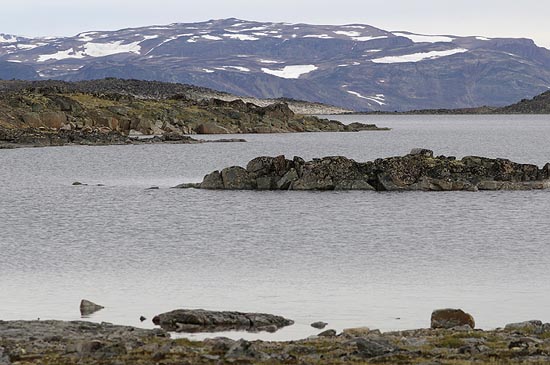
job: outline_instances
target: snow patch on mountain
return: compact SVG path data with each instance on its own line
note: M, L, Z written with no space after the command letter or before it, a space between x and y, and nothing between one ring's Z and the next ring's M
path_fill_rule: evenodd
M383 94L377 94L373 96L364 96L361 94L357 92L349 90L345 90L349 93L359 98L371 101L376 103L379 105L386 105L385 100L385 95Z
M431 60L439 58L453 55L461 53L468 52L468 49L459 48L455 49L441 51L434 51L417 53L405 55L395 56L389 56L375 59L371 59L372 62L377 63L389 64L392 63L400 63L419 62L425 60Z
M293 65L287 66L281 69L275 70L265 68L260 69L265 73L282 78L289 79L298 79L302 75L309 73L318 69L318 67L314 65Z
M244 41L255 41L260 39L258 38L250 35L242 34L234 34L227 33L223 34L223 36L228 38L233 39Z
M381 39L385 39L389 37L387 36L362 36L360 37L352 37L353 40L364 42L372 40Z
M216 41L222 40L222 38L217 36L215 36L208 34L204 34L206 35L202 35L203 40L204 39Z
M3 34L0 34L0 43L12 43L17 42L17 38L15 36Z
M327 34L317 34L319 35L313 34L309 34L311 35L306 35L302 37L305 38L311 38L328 39L332 39L335 37L332 37Z
M448 43L454 41L455 38L450 37L446 36L436 35L426 35L407 33L397 32L393 32L393 35L407 38L416 43L431 43L446 42Z
M85 54L91 57L102 57L122 53L131 53L140 54L141 49L140 42L136 42L125 44L123 44L123 41L113 41L115 42L103 43L87 43L83 45Z
M335 34L342 35L350 37L357 37L361 36L361 33L356 31L334 31Z
M70 49L59 51L53 54L42 55L38 56L37 62L44 62L50 60L60 60L73 58L77 59L81 59L87 56L86 55L85 53L81 51L75 51L74 48L70 48Z

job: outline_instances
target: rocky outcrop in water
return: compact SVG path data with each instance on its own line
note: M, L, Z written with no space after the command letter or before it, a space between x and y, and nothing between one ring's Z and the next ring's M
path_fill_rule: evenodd
M186 332L214 332L232 330L241 330L253 332L264 331L273 332L283 327L293 325L293 321L280 316L261 313L249 313L222 311L192 310L181 309L157 315L153 319L153 323L160 326L164 329L169 331Z
M506 159L495 159L473 156L469 156L459 159L443 156L434 157L433 152L426 149L414 149L409 155L385 158L363 163L341 156L318 158L307 162L298 156L289 161L285 156L271 157L258 157L250 161L246 167L233 166L206 175L200 184L183 184L177 187L186 188L246 190L362 190L385 191L446 191L513 190L550 189L550 163L539 169L536 165L516 163Z
M433 311L431 318L431 328L446 328L448 329L456 327L465 326L469 326L469 328L474 329L475 327L475 321L472 315L469 314L460 309L441 309Z

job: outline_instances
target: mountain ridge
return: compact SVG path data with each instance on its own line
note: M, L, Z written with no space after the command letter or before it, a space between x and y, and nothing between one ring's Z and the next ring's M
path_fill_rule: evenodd
M34 38L0 35L0 78L51 79L74 81L112 77L185 83L206 87L234 94L258 98L287 98L336 105L357 111L384 111L444 108L468 108L482 105L503 106L521 99L533 97L550 87L550 50L536 45L532 40L523 38L489 38L481 36L426 35L403 31L388 31L365 24L321 25L260 22L231 18L194 23L178 23L105 31L83 32L71 37Z

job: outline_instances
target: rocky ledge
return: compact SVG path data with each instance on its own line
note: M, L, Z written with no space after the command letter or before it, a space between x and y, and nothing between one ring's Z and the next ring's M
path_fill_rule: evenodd
M175 365L206 364L431 364L455 365L476 364L550 364L550 324L544 324L540 321L531 321L507 325L502 329L487 331L473 329L467 324L452 328L422 329L381 333L366 327L347 329L338 334L333 329L304 340L280 342L233 340L221 337L198 342L185 339L170 339L163 330L146 330L103 323L47 321L0 321L0 365L26 364L59 365L85 364L89 365L112 364L126 365L153 364Z
M232 330L239 330L253 332L265 331L270 332L274 332L283 327L293 325L294 321L279 316L261 313L248 313L221 311L191 310L181 309L161 314L154 317L153 322L168 331L185 332L218 332Z
M193 144L211 142L247 142L243 139L225 139L207 140L197 139L177 133L171 133L167 132L161 135L148 137L148 138L127 136L117 131L101 128L77 130L50 130L42 128L6 129L0 127L0 149L4 149L26 147L40 147L74 145L113 145L136 144L155 144L159 143L172 144Z
M361 163L342 156L318 158L307 162L298 156L289 161L285 156L271 157L258 157L250 161L245 168L237 166L229 167L206 175L201 183L181 184L178 188L223 189L244 190L362 190L385 191L409 191L413 190L430 191L524 190L550 188L550 162L542 168L529 164L519 164L506 159L495 159L473 156L459 158L442 156L434 157L433 151L425 149L413 149L409 155L387 158Z

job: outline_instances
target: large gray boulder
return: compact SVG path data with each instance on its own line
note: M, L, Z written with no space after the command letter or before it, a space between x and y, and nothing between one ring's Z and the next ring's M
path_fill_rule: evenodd
M223 311L211 311L199 309L195 310L181 309L159 314L153 318L153 323L168 331L185 332L213 332L233 330L242 330L254 332L259 331L272 331L273 328L278 329L286 326L293 325L293 321L280 316L262 313L250 313Z
M436 329L441 328L448 329L467 325L473 329L475 328L475 322L473 316L467 313L460 309L440 309L432 312L431 319L431 328Z
M87 316L92 314L104 308L103 306L97 304L85 299L82 299L80 305L80 312L82 316Z

